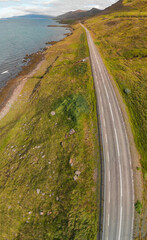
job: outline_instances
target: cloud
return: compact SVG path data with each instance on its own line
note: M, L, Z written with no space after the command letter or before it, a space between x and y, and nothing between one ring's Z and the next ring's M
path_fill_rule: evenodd
M13 7L3 8L3 11L0 10L0 18L5 18L16 16L21 16L29 14L36 14L49 15L49 12L51 12L51 9L49 7L45 8L42 7L41 9L37 7L33 6L31 7L27 6L29 7L25 6L27 7L18 6L20 7Z
M51 9L52 12L49 14L57 15L70 11L79 9L86 10L91 9L89 8L95 7L101 9L103 9L118 1L119 0L72 0L74 1L70 0L42 0L44 1L38 0L40 1L36 1L32 2L36 5L49 6L53 7Z
M18 0L0 0L0 18L10 17L15 16L19 16L27 14L42 14L56 16L64 13L70 11L79 9L86 10L90 9L94 7L101 9L103 9L118 1L118 0L67 0Z
M12 7L6 7L8 8L4 8L1 10L0 8L0 18L6 18L16 16L21 16L27 14L22 10L21 12L19 9L19 11L16 9Z
M0 0L0 2L20 2L22 0Z

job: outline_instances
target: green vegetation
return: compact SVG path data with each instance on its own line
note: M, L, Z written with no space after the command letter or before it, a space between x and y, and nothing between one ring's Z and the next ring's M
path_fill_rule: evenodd
M81 60L89 56L85 32L80 28L75 26L76 29L73 35L53 46L47 50L45 62L35 76L28 80L21 94L16 101L7 115L0 123L0 239L18 240L22 239L31 240L55 240L59 239L92 240L96 239L97 229L98 224L97 189L96 179L101 177L98 171L97 155L98 157L97 133L96 101L94 91L89 60L82 62Z
M64 19L59 21L61 22L59 23L66 24L70 24L71 25L76 23L76 20L68 19Z
M135 209L139 215L140 213L141 215L142 207L143 209L142 203L138 200L135 204Z
M102 15L98 17L92 18L86 21L86 25L92 33L95 41L104 59L106 65L116 82L120 90L128 109L131 124L137 147L141 155L141 160L144 177L147 170L147 150L147 135L146 112L147 101L146 100L146 91L147 83L146 79L147 73L147 63L146 34L145 35L147 10L146 1L142 1L134 0L130 1L126 0L127 1L123 1L124 6L116 11L109 14Z
M146 96L147 82L147 68L146 29L147 7L146 0L124 0L119 2L105 11L101 15L92 18L85 21L85 25L89 29L96 44L100 52L106 66L109 72L113 78L125 104L137 148L140 154L141 169L139 163L133 157L134 183L134 191L136 199L141 199L143 207L143 212L141 208L140 204L135 205L136 210L134 221L134 239L146 239L146 220L147 214L146 209L147 199L145 193L146 193L147 165L147 133L146 114L147 100ZM142 172L143 174L143 178L144 182L142 182ZM141 214L136 213L142 211ZM128 125L127 119L126 124ZM136 168L138 165L139 169ZM130 134L128 130L128 135ZM131 139L130 142L132 145Z

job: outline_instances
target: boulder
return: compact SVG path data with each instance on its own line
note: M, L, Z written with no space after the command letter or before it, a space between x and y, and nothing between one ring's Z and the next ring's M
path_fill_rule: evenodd
M37 194L41 193L40 192L40 189L37 189Z
M81 172L77 170L75 173L78 177L81 173Z
M75 182L76 181L78 180L78 176L76 174L74 177Z
M73 135L75 132L74 128L73 130L72 128L69 133L71 135Z
M52 111L51 114L53 116L55 116L56 112L55 114L55 111Z

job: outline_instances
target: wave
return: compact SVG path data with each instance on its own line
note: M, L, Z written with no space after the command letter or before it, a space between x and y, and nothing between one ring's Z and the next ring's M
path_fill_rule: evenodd
M7 70L1 73L2 75L10 72Z

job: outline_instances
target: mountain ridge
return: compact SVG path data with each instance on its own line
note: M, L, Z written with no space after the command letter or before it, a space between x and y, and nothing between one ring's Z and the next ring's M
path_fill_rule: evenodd
M28 15L16 16L5 18L1 18L0 20L11 19L28 19L26 18L33 19L44 19L53 18L53 16L47 15L33 14L26 14Z
M92 9L87 11L85 10L81 10L71 11L61 15L58 16L54 19L61 20L65 19L68 20L77 20L79 19L93 16L101 12L102 11L96 8L92 8Z

